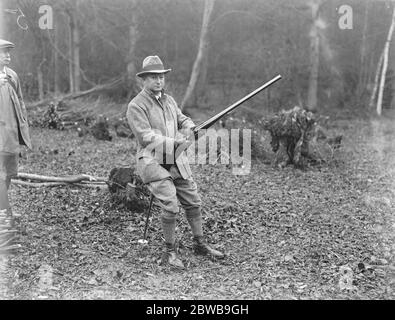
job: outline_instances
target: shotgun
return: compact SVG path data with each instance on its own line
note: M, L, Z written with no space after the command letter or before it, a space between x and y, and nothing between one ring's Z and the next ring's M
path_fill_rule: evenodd
M278 75L272 79L250 93L222 111L205 121L193 128L193 132L186 142L178 146L175 153L175 159L177 159L183 151L187 149L192 143L191 138L198 139L198 132L203 129L207 129L223 117L231 112L246 101L282 78L281 75Z

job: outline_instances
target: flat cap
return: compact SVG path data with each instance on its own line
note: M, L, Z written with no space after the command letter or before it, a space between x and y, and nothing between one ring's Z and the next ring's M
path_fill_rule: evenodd
M0 49L9 48L14 48L15 46L15 44L11 42L1 39L0 40Z

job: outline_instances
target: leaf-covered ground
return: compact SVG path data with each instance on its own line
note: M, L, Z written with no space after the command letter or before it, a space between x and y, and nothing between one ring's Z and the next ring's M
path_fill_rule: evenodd
M290 167L281 170L264 163L254 162L250 175L236 176L225 166L194 166L195 177L204 202L205 231L210 242L228 254L222 262L194 256L191 251L191 236L184 216L179 217L177 231L180 255L187 267L185 272L158 265L162 248L158 209L150 224L148 245L142 245L137 242L142 236L144 228L144 212L132 212L111 203L109 195L104 191L74 187L63 187L36 189L12 185L11 192L13 207L21 216L18 221L20 250L8 258L8 265L2 280L8 282L3 298L14 299L394 299L395 273L394 244L395 174L395 127L392 119L374 120L339 120L332 123L332 131L344 135L343 147L335 153L335 161L301 171ZM76 133L38 129L32 129L36 150L22 161L20 171L55 176L83 173L106 177L113 167L134 165L135 141L116 137L114 142L99 142L90 137L78 138ZM344 286L343 268L351 268L351 282Z

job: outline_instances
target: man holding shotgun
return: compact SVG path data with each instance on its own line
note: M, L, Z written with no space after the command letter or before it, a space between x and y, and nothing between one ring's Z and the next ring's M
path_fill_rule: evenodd
M175 248L175 238L176 216L179 212L178 199L185 210L187 220L192 230L194 253L202 255L208 255L218 258L224 258L223 253L210 247L204 239L202 225L201 200L186 156L184 152L175 157L175 150L180 146L184 146L188 141L188 137L193 136L194 123L191 119L183 114L172 97L164 92L165 76L172 69L165 69L161 60L158 56L147 56L143 62L142 69L137 75L143 81L143 90L128 104L127 116L128 122L139 144L137 154L137 172L150 191L157 200L162 209L162 229L165 242L165 250L162 256L162 263L181 268L185 267L177 255Z

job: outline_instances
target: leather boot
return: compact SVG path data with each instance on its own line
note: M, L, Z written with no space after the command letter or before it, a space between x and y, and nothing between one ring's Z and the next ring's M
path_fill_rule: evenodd
M175 249L174 244L170 244L166 243L166 248L162 255L161 261L160 265L169 265L175 267L175 268L184 269L185 267L183 263L178 257Z
M208 255L217 258L221 259L225 257L225 255L221 252L210 247L204 240L202 236L195 236L193 239L193 245L194 253L198 255Z

